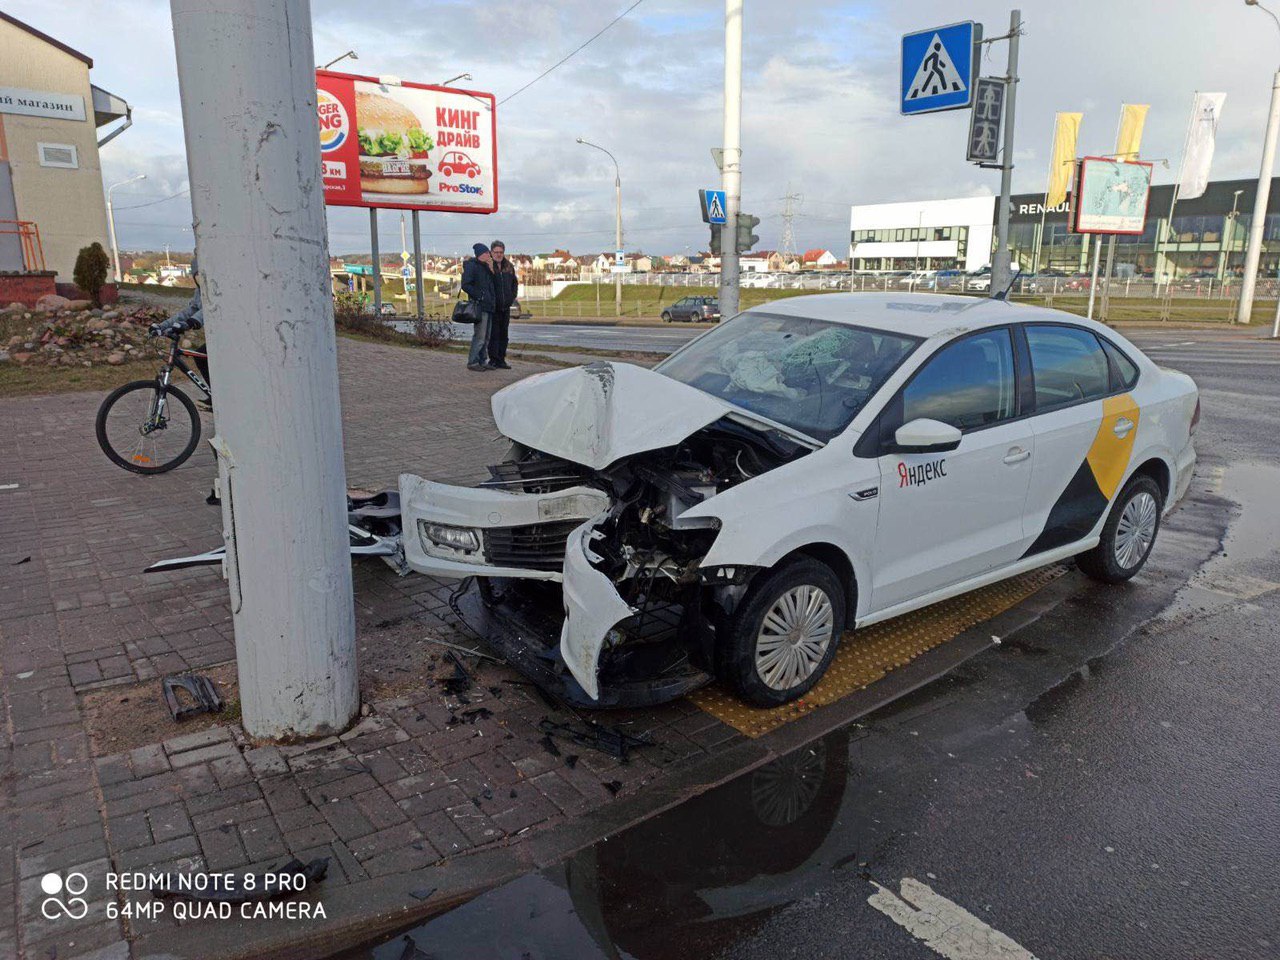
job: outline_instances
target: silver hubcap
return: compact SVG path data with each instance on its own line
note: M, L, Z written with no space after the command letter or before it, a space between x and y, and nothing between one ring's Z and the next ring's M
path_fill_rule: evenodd
M834 623L834 611L828 595L815 585L800 585L789 590L777 599L765 616L756 643L756 667L758 675L769 688L785 691L794 688L810 678L822 661L830 645Z
M1144 558L1155 536L1158 511L1156 499L1149 493L1141 491L1126 504L1116 530L1114 552L1117 563L1124 569L1131 569Z

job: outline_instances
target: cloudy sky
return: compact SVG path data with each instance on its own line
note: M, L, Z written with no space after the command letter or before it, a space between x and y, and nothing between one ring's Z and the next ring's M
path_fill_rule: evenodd
M498 108L502 211L492 216L423 214L424 247L448 254L501 235L513 251L536 252L566 245L577 254L613 247L612 168L605 156L573 142L579 135L611 148L622 166L626 247L658 253L694 252L707 244L695 190L718 185L710 150L721 138L723 4L717 0L647 0L561 68ZM761 216L762 248L779 243L783 196L790 190L803 196L795 221L796 245L846 250L849 204L990 193L998 189L998 174L963 162L967 114L956 112L904 119L897 112L898 39L901 33L969 17L985 24L988 37L1007 32L1009 6L989 0L790 0L786 3L746 0L743 113L744 210ZM1055 110L1083 110L1082 152L1110 151L1121 102L1151 103L1143 157L1169 160L1169 169L1156 168L1156 183L1174 179L1194 90L1226 91L1213 177L1256 177L1272 71L1280 55L1280 32L1266 15L1235 0L1025 0L1014 191L1043 190ZM509 96L625 9L633 0L391 0L377 5L313 0L313 33L317 63L356 49L356 72L435 83L469 71L475 88ZM148 179L115 192L121 247L190 249L190 207L186 196L187 176L168 2L152 0L5 0L6 11L93 57L93 81L133 103L135 125L101 152L108 183L146 172ZM335 254L368 250L367 213L330 207L330 244ZM384 251L399 246L399 216L388 210L381 219ZM991 44L983 73L1003 73L1006 44Z

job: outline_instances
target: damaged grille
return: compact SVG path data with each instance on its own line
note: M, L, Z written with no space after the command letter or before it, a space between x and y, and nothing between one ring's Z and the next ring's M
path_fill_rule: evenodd
M512 527L488 528L483 531L485 558L492 565L547 571L559 571L563 566L567 538L571 532L582 523L579 519Z
M557 492L582 483L588 478L589 472L579 465L553 457L541 457L517 462L508 461L488 467L491 477L483 486L499 486L534 494Z

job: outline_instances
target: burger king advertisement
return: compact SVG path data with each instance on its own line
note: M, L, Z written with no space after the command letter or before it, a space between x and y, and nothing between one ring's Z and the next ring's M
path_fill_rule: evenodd
M409 83L391 84L365 77L317 70L317 105L326 204L452 212L492 213L497 211L496 114L493 94Z

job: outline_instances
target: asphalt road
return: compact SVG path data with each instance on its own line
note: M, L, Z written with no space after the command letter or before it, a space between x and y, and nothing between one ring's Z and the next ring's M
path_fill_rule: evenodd
M978 958L1087 960L1091 958L1255 958L1280 956L1280 713L1274 706L1280 667L1280 439L1280 346L1246 334L1156 331L1133 335L1151 356L1198 379L1205 409L1197 443L1201 459L1192 493L1164 527L1147 570L1126 587L1102 587L1073 573L1030 602L1023 624L940 680L852 726L538 873L532 873L367 952L380 960L407 957L739 957Z

